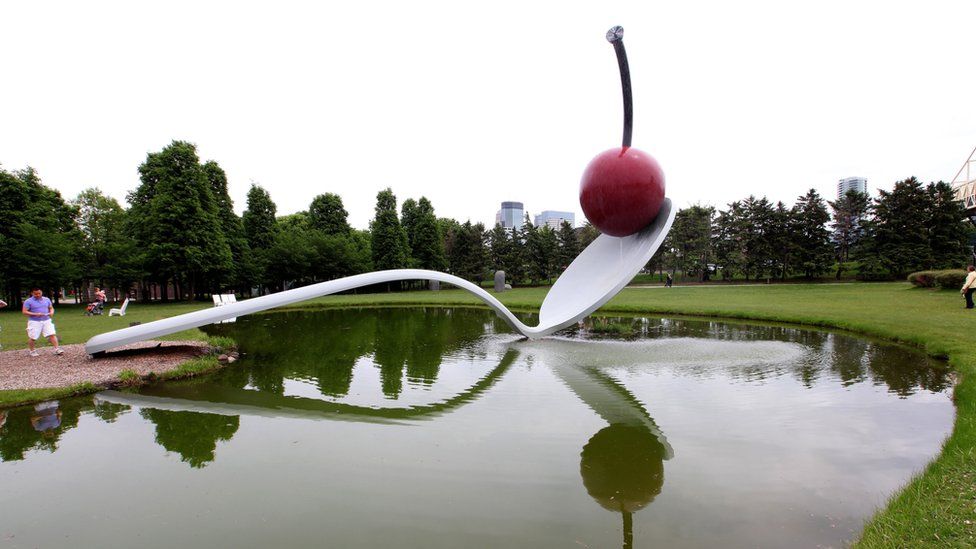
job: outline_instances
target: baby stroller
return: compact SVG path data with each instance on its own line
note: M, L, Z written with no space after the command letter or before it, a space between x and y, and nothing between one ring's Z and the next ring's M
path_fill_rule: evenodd
M103 312L104 302L100 301L96 301L89 304L86 308L85 315L88 316L101 315Z

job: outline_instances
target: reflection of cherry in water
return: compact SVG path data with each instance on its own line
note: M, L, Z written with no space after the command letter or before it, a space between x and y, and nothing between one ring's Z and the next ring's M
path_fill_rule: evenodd
M593 436L582 449L580 469L583 482L590 496L607 510L619 512L623 515L624 548L633 547L633 530L632 513L644 508L661 492L664 479L663 461L666 454L665 447L653 433L644 426L618 423L606 427Z

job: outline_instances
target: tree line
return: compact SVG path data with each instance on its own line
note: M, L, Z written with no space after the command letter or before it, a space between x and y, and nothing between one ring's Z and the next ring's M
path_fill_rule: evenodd
M881 190L875 199L852 189L836 201L826 201L813 189L798 198L792 207L753 196L731 203L723 210L697 205L680 210L660 253L647 265L651 271L680 273L687 278L703 281L714 276L724 280L783 280L789 277L817 278L829 274L839 279L846 271L863 280L903 279L908 273L921 270L960 267L970 258L972 227L965 220L964 208L955 198L951 186L943 182L923 184L913 177L896 183L891 191Z
M260 294L375 270L415 268L445 271L476 283L490 279L492 271L503 270L512 285L551 283L600 232L587 223L583 228L535 226L526 218L523 227L512 229L437 217L432 203L425 197L405 199L400 207L391 188L378 192L373 218L367 231L351 228L341 197L331 192L316 196L305 211L281 217L267 189L252 183L243 215L236 215L224 170L214 161L201 162L193 144L176 140L160 151L149 153L138 169L140 184L127 195L128 209L95 188L87 189L70 201L43 184L33 168L0 173L0 294L16 307L31 286L39 286L55 296L62 287L82 292L92 284L113 290L118 297L136 291L141 299L205 299L209 293ZM790 207L752 196L730 204L723 210L697 205L680 210L661 251L647 264L648 271L668 271L696 279L784 279L791 276L820 277L833 270L838 278L846 267L866 279L899 278L911 271L959 266L967 259L969 227L949 185L940 182L924 185L910 177L872 199L855 191L828 203L812 189Z
M549 282L576 256L583 240L595 238L595 229L581 234L566 224L557 231L527 223L520 231L486 230L483 224L437 217L429 198L406 199L399 208L391 188L379 192L369 230L352 229L340 195L328 193L314 197L306 211L280 217L267 189L252 183L243 215L236 215L229 193L226 172L214 161L201 162L193 144L177 140L158 152L151 152L138 168L140 184L127 195L128 209L96 188L85 189L73 200L65 200L58 191L47 188L32 168L10 172L0 169L0 262L0 294L16 307L31 286L39 286L57 299L59 289L74 289L81 293L92 284L111 289L120 296L137 290L140 298L166 300L204 299L212 293L260 294L375 270L414 268L446 271L476 283L490 278L492 270L508 269L511 283Z

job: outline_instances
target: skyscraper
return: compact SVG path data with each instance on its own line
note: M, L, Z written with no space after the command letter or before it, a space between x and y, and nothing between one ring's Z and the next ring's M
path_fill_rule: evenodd
M837 188L837 197L838 199L842 197L850 190L854 190L864 194L868 194L867 187L867 179L860 177L847 177L839 180Z
M545 210L535 217L534 225L537 227L547 226L554 230L558 230L560 227L563 221L569 222L570 226L575 227L575 214L571 212Z
M525 212L523 203L519 202L507 201L501 203L501 208L496 214L496 223L507 229L517 228L521 229L524 223Z

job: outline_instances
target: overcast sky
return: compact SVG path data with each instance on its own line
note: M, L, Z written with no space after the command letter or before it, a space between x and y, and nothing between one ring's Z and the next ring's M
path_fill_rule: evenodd
M9 171L33 165L44 181L68 198L93 185L122 201L138 183L137 165L175 139L195 142L202 160L215 160L226 170L238 212L253 181L269 190L280 215L304 210L315 195L329 191L342 196L354 227L365 228L372 217L377 191L391 186L399 200L428 196L439 215L492 224L501 200L521 200L532 215L546 209L575 211L582 222L578 198L579 177L592 156L620 143L622 111L616 60L604 32L613 25L623 25L635 92L634 146L656 157L666 173L667 194L680 208L697 203L721 206L754 193L790 204L810 187L833 200L838 178L863 175L873 193L913 174L924 181L950 180L976 145L974 45L976 2L651 2L338 2L334 5L292 2L15 2L0 7L3 84L0 88L0 164Z

